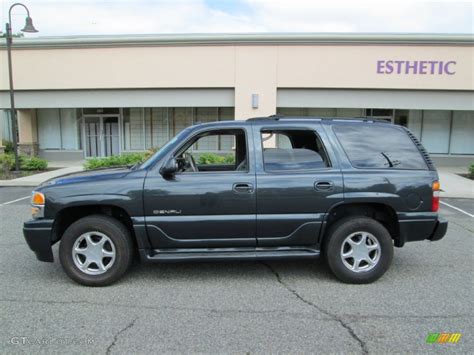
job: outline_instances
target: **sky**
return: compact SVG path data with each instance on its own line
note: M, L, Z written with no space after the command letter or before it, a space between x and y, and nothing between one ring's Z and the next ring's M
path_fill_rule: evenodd
M349 32L353 33L368 32L435 33L474 33L474 1L434 1L412 0L385 1L331 0L138 0L26 0L22 3L28 6L36 28L41 32L37 34L26 34L25 37L40 36L91 35L182 33L238 33L261 32ZM25 13L23 8L17 6L13 11L13 32L18 32L24 24ZM0 17L3 29L8 17L8 7L16 1L0 0Z

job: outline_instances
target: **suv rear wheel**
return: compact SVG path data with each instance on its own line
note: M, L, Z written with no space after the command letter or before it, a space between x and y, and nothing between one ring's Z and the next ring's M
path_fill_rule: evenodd
M80 219L69 226L62 237L59 252L60 261L67 275L75 281L81 284L89 286L106 286L118 280L128 269L133 259L133 245L130 234L127 228L117 220L111 217L102 215L93 215Z
M324 250L326 259L332 271L342 282L360 284L373 282L382 276L389 268L393 258L393 244L391 236L385 227L375 220L365 217L349 217L336 222L330 229L328 237L325 241Z

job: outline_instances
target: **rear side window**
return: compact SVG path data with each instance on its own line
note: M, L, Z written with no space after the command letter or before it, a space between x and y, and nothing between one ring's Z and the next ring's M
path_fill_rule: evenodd
M288 171L303 171L308 170L321 169L329 167L330 163L320 138L313 131L305 129L285 129L281 130L269 129L262 129L261 134L263 153L264 170L269 172Z
M366 124L345 124L332 127L336 135L353 166L357 168L379 168L402 169L418 169L427 170L428 168L420 152L406 132L390 125Z

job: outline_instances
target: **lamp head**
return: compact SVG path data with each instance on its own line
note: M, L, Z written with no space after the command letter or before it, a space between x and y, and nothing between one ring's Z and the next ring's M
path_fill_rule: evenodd
M35 33L39 31L33 26L32 18L28 16L27 15L24 28L20 31L30 33Z

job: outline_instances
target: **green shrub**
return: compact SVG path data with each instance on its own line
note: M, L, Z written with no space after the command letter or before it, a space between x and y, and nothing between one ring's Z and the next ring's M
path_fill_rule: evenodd
M46 170L48 165L47 161L43 159L33 156L32 157L28 156L23 156L23 155L19 157L20 169L21 170L29 171ZM9 153L10 154L0 154L0 169L5 172L9 171L14 170L15 166L15 158L13 154Z
M199 156L198 163L199 165L218 164L229 164L227 165L235 164L235 159L234 155L230 154L224 156L213 153L204 153Z
M145 152L129 153L101 158L93 158L89 159L85 162L84 167L87 170L113 167L128 166L143 162L149 158L160 149L154 148ZM235 158L233 154L224 155L220 155L213 153L204 153L199 155L198 163L199 165L214 164L235 164Z
M469 168L469 177L472 179L474 179L474 164L471 164Z
M13 154L0 154L0 167L1 171L7 172L14 169L15 165L15 161L14 156Z
M127 166L132 165L143 162L151 156L155 152L147 151L149 152L126 153L119 155L112 156L101 158L91 158L85 162L84 167L86 170L103 168L114 167Z
M7 140L3 140L2 143L2 144L4 147L4 153L6 154L13 153L14 149L13 148L13 142Z
M48 165L48 162L44 159L34 156L21 156L20 159L20 170L31 171L42 170L46 170Z
M228 165L235 164L235 156L233 154L229 154L224 157L224 164L230 164Z

